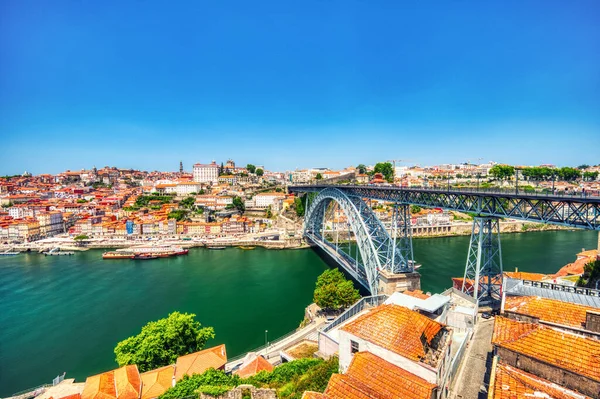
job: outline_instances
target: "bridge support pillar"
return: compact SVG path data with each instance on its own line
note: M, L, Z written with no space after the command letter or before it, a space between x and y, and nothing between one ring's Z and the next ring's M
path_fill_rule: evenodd
M406 204L395 204L394 206L392 218L391 235L394 241L392 248L391 261L392 259L392 271L397 272L404 270L414 270L414 260L412 240L412 231L410 205ZM400 258L399 264L395 264L398 258ZM398 251L400 256L399 255L394 252Z
M378 294L382 294L391 295L395 292L402 292L408 290L420 290L420 275L418 272L396 273L392 273L385 270L380 270L378 277Z
M500 299L500 291L502 283L502 259L500 237L499 219L492 217L475 217L473 224L463 283L462 284L462 291L476 298L480 304L489 304Z

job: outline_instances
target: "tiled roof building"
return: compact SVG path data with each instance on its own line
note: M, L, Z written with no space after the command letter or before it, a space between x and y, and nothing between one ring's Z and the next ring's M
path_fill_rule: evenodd
M527 316L545 322L581 329L586 329L586 320L588 312L598 312L600 309L593 307L546 298L531 296L506 296L504 304L504 311L509 317L519 319L519 315Z
M93 376L87 378L84 389L81 395L81 399L139 399L141 391L141 379L136 365L128 365L123 367Z
M340 328L339 333L339 348L340 372L347 370L355 353L366 351L382 358L386 361L407 371L433 384L443 385L448 375L450 360L452 330L426 316L402 306L391 304L385 304L377 307Z
M394 398L411 399L430 399L434 397L436 385L416 376L405 370L390 363L375 355L368 352L359 352L354 357L346 375L334 374L330 380L324 394L306 393L302 398L343 399L390 399Z
M224 367L227 361L225 345L221 345L214 347L187 355L179 357L176 362L175 369L175 377L178 382L185 375L200 374L210 368L220 369Z
M247 378L254 375L263 370L268 371L272 371L275 367L262 356L258 355L251 360L245 364L242 364L241 368L234 373L243 378Z
M372 311L345 325L342 330L392 351L414 361L424 360L430 344L435 336L442 330L443 325L405 307L394 305L381 305Z
M168 389L173 386L173 379L175 370L173 365L163 367L149 371L141 374L142 388L141 399L151 399L156 398L166 391Z
M579 336L571 333L559 331L539 324L526 323L512 320L502 317L496 317L494 327L492 342L500 359L504 363L521 369L532 374L581 393L594 397L600 397L600 341Z
M559 385L525 372L516 368L502 364L497 364L495 372L493 386L491 390L491 399L522 399L543 398L566 399L591 399L590 397L565 388Z

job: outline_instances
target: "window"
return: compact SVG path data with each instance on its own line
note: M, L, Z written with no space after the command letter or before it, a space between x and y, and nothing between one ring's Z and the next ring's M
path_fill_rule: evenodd
M352 341L352 340L350 341L351 345L351 353L353 354L358 352L359 350L359 346L358 342Z

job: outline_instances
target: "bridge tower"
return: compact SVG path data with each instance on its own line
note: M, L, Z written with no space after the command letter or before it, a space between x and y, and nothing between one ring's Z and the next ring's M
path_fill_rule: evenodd
M476 298L480 304L486 304L500 299L503 270L500 237L499 218L495 217L475 217L473 224L465 270L464 278L462 286L462 291Z
M412 240L412 232L410 206L409 204L399 204L395 203L394 205L392 219L391 234L394 240L394 244L389 258L393 262L398 258L395 253L395 251L399 251L400 264L392 264L392 272L397 273L408 270L413 268L414 264L414 260Z

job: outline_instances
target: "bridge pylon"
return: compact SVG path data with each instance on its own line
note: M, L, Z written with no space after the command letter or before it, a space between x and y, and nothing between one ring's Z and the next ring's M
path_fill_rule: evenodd
M503 273L500 234L499 218L493 217L475 217L473 224L465 270L464 278L462 286L462 291L472 296L481 304L490 303L500 299Z
M410 204L394 204L392 218L391 235L395 243L391 248L392 252L389 257L392 263L390 271L394 273L404 272L408 270L413 270L414 264L414 260L412 240L412 232ZM396 251L398 251L400 256L397 256ZM395 261L399 258L400 262Z

